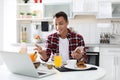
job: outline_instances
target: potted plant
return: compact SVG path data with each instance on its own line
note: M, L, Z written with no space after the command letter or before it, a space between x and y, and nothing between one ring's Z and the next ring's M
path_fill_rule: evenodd
M36 16L36 13L33 13L32 16Z
M36 18L37 14L36 13L32 13L32 17L35 18Z
M25 13L24 12L20 12L20 18L23 18Z
M22 0L25 2L23 3L28 3L29 0Z
M32 13L29 12L25 15L27 15L27 18L31 18L32 17Z

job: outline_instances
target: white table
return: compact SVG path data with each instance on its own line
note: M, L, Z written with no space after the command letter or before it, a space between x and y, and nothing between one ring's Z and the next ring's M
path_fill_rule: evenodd
M99 67L98 68L97 70L84 71L80 71L66 72L60 72L54 69L52 70L55 70L57 73L53 75L42 78L36 78L24 76L11 73L7 68L5 65L0 65L0 79L3 80L102 80L102 79L105 75L105 70Z

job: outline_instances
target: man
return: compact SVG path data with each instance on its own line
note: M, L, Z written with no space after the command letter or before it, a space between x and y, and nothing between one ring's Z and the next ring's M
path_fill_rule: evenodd
M81 35L71 31L67 28L68 22L69 24L68 18L66 14L67 13L61 12L59 12L55 14L53 18L54 18L53 20L54 26L56 30L56 32L52 34L49 35L46 42L46 50L44 50L39 46L37 44L35 50L38 50L38 52L41 56L41 59L44 61L48 61L49 57L50 59L51 54L53 54L53 56L57 54L61 55L62 56L62 60L65 61L67 61L69 59L74 59L72 58L79 60L83 60L85 63L87 59L86 55L85 50L84 48L81 52L79 47L81 46L84 47L85 45L83 38Z

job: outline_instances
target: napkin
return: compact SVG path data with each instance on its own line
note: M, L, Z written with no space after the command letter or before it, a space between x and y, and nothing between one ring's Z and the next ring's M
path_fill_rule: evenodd
M97 68L95 67L91 67L88 69L78 70L65 68L63 65L61 68L56 68L57 70L61 72L65 72L76 71L86 71L93 70L97 70Z

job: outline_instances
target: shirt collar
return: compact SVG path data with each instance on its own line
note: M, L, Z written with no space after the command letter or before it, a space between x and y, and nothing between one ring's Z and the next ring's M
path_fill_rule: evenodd
M68 31L67 38L70 38L71 35L71 31L67 28ZM59 33L58 35L57 33L57 37L60 37Z

